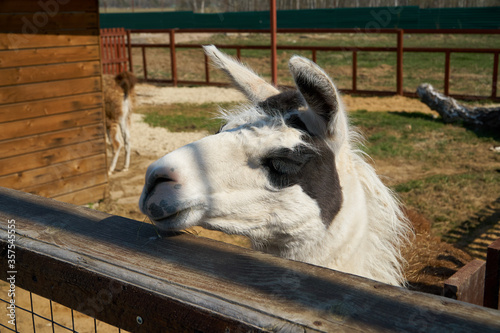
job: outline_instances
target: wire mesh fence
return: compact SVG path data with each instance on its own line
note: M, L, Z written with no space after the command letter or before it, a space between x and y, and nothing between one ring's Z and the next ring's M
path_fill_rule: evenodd
M78 332L83 333L124 333L128 332L116 327L112 326L96 319L30 292L16 287L14 295L10 292L10 287L8 283L4 281L0 281L0 307L2 310L0 317L0 332L39 333L49 332L56 333ZM11 300L15 300L15 319L10 316L12 305Z

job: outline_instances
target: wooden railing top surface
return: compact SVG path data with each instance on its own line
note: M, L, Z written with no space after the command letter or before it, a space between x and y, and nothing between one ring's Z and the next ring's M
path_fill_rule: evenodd
M0 243L2 267L7 267L7 220L15 220L16 233L16 285L124 329L136 332L177 332L185 330L246 332L251 331L280 331L293 332L316 331L413 331L500 332L500 312L430 295L390 286L355 276L285 259L187 234L160 238L152 225L0 187ZM1 269L0 278L6 280L7 270Z

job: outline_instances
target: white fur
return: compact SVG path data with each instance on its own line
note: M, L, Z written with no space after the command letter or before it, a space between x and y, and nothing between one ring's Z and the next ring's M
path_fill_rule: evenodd
M334 100L338 101L338 109L327 124L323 124L315 109L297 110L307 127L319 133L335 154L335 161L343 196L341 209L328 227L322 220L320 206L297 185L281 189L273 188L261 164L262 158L275 148L291 148L304 143L300 131L287 126L281 116L268 114L256 105L243 106L233 112L221 112L227 123L219 134L207 137L164 156L149 167L146 174L146 184L140 200L140 208L162 229L177 230L196 225L229 233L249 236L254 248L283 257L328 267L395 285L404 285L400 247L409 234L408 224L393 193L383 185L372 167L365 161L361 152L356 149L358 134L349 127L346 115L335 87L329 78L318 66L301 57L293 57L290 62L293 76L304 75ZM226 71L255 104L267 98L275 89L249 70L221 53L213 47L208 47L207 52L221 68L232 68Z

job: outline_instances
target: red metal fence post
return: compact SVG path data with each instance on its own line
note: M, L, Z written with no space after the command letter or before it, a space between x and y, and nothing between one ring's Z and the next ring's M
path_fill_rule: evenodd
M208 85L210 82L209 63L209 59L206 53L204 53L205 69L205 81Z
M396 90L398 95L403 95L403 52L404 54L403 45L404 31L402 30L398 30L397 35L397 90Z
M148 80L147 66L147 62L146 57L145 47L141 47L142 51L143 68L143 72L144 80Z
M494 99L496 98L497 93L498 75L499 57L499 53L494 53L493 70L492 85L492 89L491 98Z
M270 0L270 16L271 48L271 64L272 68L271 69L272 81L273 85L277 86L277 36L276 38L277 32L277 23L276 4L276 0Z
M171 63L171 67L172 79L174 87L176 87L178 79L177 74L176 56L175 45L175 32L173 29L169 31L170 41L170 49Z
M352 88L354 94L357 90L357 51L352 51Z
M450 51L446 51L445 54L445 69L444 88L444 93L445 95L449 95L449 89L450 71L450 56L451 52Z

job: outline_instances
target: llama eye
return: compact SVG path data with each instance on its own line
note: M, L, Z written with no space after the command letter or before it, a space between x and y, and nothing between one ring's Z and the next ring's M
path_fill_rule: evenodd
M285 148L271 152L267 157L263 159L262 164L263 167L268 170L269 181L275 186L279 188L282 188L290 186L296 183L296 176L307 163L312 159L315 154L312 150L302 147L296 147L294 150Z
M297 174L300 170L304 164L299 161L297 161L285 158L271 158L267 164L269 164L267 166L272 170L280 174Z

